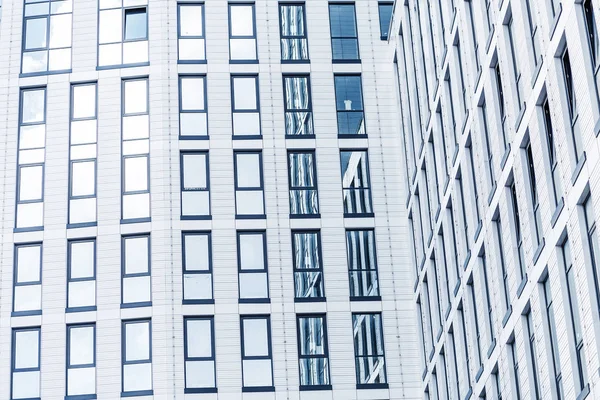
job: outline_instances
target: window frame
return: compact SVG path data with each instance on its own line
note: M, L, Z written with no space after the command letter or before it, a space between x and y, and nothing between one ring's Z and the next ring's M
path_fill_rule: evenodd
M13 399L14 389L14 375L22 372L26 373L29 372L39 372L38 383L38 391L41 399L41 326L33 326L31 327L13 327L11 331L11 366L10 389L10 399ZM33 332L33 331L37 332L38 338L37 354L38 362L37 367L17 368L16 363L17 350L16 345L16 337L18 333L23 332Z
M268 263L267 240L266 230L237 230L236 233L237 258L238 276L238 293L239 303L270 303L270 292L268 268ZM263 269L242 269L241 243L240 237L244 235L261 235L263 243L263 258L264 264ZM240 277L243 274L265 274L267 297L263 298L251 298L241 297L241 291L242 283Z
M322 358L327 360L327 380L330 384L320 385L302 385L302 380L301 367L298 368L299 374L299 391L324 390L332 390L331 379L331 375L329 361L329 348L328 341L327 318L326 313L318 313L312 314L298 313L296 316L296 332L297 342L298 358L299 364L304 359L318 359ZM310 318L314 319L318 318L322 320L323 334L322 341L323 339L323 354L313 354L303 355L301 350L300 331L300 320L305 318Z
M229 63L232 64L259 64L259 58L257 40L256 8L255 2L239 2L229 1L228 4L228 41ZM232 18L231 9L232 7L243 6L250 6L252 10L252 17L253 35L248 35L232 36ZM256 59L231 59L231 39L232 40L241 39L254 40L254 51L256 55Z
M178 136L179 140L209 140L210 137L208 127L208 101L207 78L206 74L185 74L178 74L178 100L179 104L178 127ZM203 99L204 105L203 109L183 109L183 79L201 79L203 82ZM206 135L199 135L195 134L191 135L182 135L181 114L205 114L206 120ZM186 64L182 62L178 62L181 64ZM195 62L191 62L187 64L192 64ZM182 3L178 3L180 6Z
M361 63L361 59L359 37L357 17L356 6L354 2L348 2L328 1L328 20L330 31L330 35L331 41L330 43L332 51L331 55L332 57L332 63ZM353 6L354 25L354 29L356 33L356 37L347 37L343 36L339 37L333 35L331 19L331 6ZM342 39L354 39L356 43L356 59L338 59L334 58L334 54L333 50L334 46L334 40L339 40Z
M306 6L305 2L281 2L278 4L279 20L279 25L280 43L281 43L285 40L298 40L306 43L306 58L294 59L284 59L283 54L284 45L280 44L281 50L280 51L281 60L280 60L282 64L289 63L310 63L310 56L308 43L307 20L306 10ZM284 35L283 32L282 7L291 6L302 7L303 17L303 27L304 35L298 36L294 36Z
M13 251L13 274L12 297L11 317L21 316L42 315L42 310L43 302L42 298L43 292L42 293L43 270L43 242L26 242L24 243L15 243ZM35 247L39 248L40 255L39 264L39 280L35 281L27 281L20 283L18 281L18 250L23 247ZM36 310L15 311L16 288L20 286L33 286L38 284L40 287L40 308Z
M210 182L210 169L209 150L181 150L179 159L180 163L180 220L212 220L212 215L211 187ZM184 156L187 155L205 155L206 188L198 189L185 189L184 182L185 177ZM183 199L183 192L208 192L208 215L184 214Z
M216 357L216 345L214 316L203 315L183 316L183 328L184 364L184 393L217 393L217 380ZM211 333L211 356L207 357L190 357L188 354L188 331L187 322L190 321L209 321ZM189 361L209 361L213 363L214 373L214 387L204 387L188 388L186 379L187 363Z
M263 135L262 134L261 108L260 101L260 90L259 73L235 73L230 75L231 116L232 122L232 136L233 140L256 139L262 139ZM236 78L251 78L255 79L255 85L256 109L236 109L235 104L235 85L234 83ZM258 134L235 134L235 128L234 117L236 113L258 113L258 127L259 131Z
M289 218L291 219L314 218L320 218L320 210L317 169L316 149L288 149L286 157L287 159L287 165L288 191L290 211ZM292 173L290 161L290 154L309 154L312 158L312 172L314 179L314 186L292 186ZM315 191L316 209L316 213L293 213L291 208L292 200L292 191Z
M207 64L206 53L206 10L204 2L191 2L181 1L177 3L177 39L178 43L177 48L177 56L178 64ZM196 6L202 8L202 35L198 36L196 35L186 36L182 36L181 29L182 25L181 20L181 9L182 5L183 7L190 6ZM204 59L180 59L180 43L182 39L203 40L203 45Z
M248 314L246 315L240 315L240 336L241 354L242 376L242 393L253 392L275 392L272 342L271 319L269 314ZM268 349L268 354L265 356L249 356L245 355L245 346L244 341L245 335L244 320L265 320L266 322L267 343ZM271 386L244 386L244 369L243 365L245 360L251 361L252 360L269 360L271 364Z
M389 388L387 374L387 366L385 350L385 337L383 323L383 316L381 312L352 312L352 322L354 335L353 340L356 381L356 389L385 389ZM381 343L382 354L370 355L359 355L355 335L356 335L355 318L360 316L370 316L373 318L378 317L381 329L379 338ZM358 365L359 358L383 358L383 370L382 375L385 382L377 383L360 383Z
M135 234L127 234L121 236L121 301L120 308L123 309L127 308L144 307L152 306L152 277L151 272L152 268L151 253L151 237L150 233L137 233ZM139 239L145 237L147 245L147 253L148 261L147 272L127 273L126 268L126 243L128 239ZM132 278L145 277L149 277L149 291L150 299L147 301L127 303L124 302L125 282L126 278Z
M285 139L306 139L315 138L314 123L312 96L310 73L283 73L282 76L283 100L285 127ZM308 103L306 109L298 108L288 108L287 104L288 102L288 92L286 82L287 79L295 79L306 79L306 83ZM287 124L287 114L307 113L307 123L309 126L312 133L302 134L292 134L288 133Z
M182 242L181 246L182 252L182 304L214 304L214 290L213 267L212 242L212 236L211 231L189 230L184 230L181 232L182 236ZM208 270L186 270L186 259L185 238L187 235L194 236L207 236L208 256ZM211 281L211 294L210 298L204 299L186 299L185 294L185 286L184 282L186 274L196 274L201 275L206 274L210 275Z
M235 219L266 219L265 185L264 181L263 158L262 149L257 149L255 150L234 150L233 154L234 174L234 184L235 206ZM250 155L258 155L259 179L259 187L240 187L238 180L238 161L237 156L241 154ZM238 191L241 192L247 191L248 192L256 192L260 191L262 195L262 206L263 212L260 214L242 214L238 212L238 204L237 200L238 196Z
M121 363L121 397L142 396L153 396L153 379L150 380L150 385L151 389L147 390L131 391L124 391L125 379L125 366L129 365L146 364L150 364L151 368L151 374L153 373L152 362L153 345L152 334L152 322L151 318L142 318L140 319L127 319L121 321L121 357L120 355ZM126 361L126 344L127 340L126 331L126 326L130 324L148 324L148 360L140 360Z
M66 305L65 312L68 313L74 312L93 311L97 311L97 284L96 280L97 276L97 241L96 237L85 238L69 239L67 242L67 290ZM71 277L73 268L72 263L72 245L75 243L93 243L93 273L92 277L74 278ZM95 288L94 299L94 306L69 307L69 303L70 293L69 284L73 282L85 282L88 281L94 281Z
M346 244L346 248L348 268L350 289L350 301L376 301L381 300L381 296L379 282L379 277L377 253L377 242L374 228L345 228ZM350 242L354 240L351 238L352 234L361 235L367 233L367 240L369 236L372 236L373 242L373 254L368 258L373 258L374 262L374 269L351 268L353 263L349 261L351 256L350 251ZM351 274L354 272L369 272L374 273L375 277L374 281L375 284L376 294L371 296L364 294L356 296L352 294L353 290ZM368 248L369 248L367 241L363 241L364 242L367 250L362 250L358 252L363 254L366 256L369 252ZM356 241L360 242L360 237L357 237Z
M292 229L291 234L292 262L294 277L294 303L307 302L325 302L326 298L322 252L321 233L319 229ZM305 235L307 234L312 234L316 235L317 253L319 264L316 268L298 268L296 264L296 259L295 255L296 251L295 239L295 235ZM296 293L297 287L296 273L305 273L316 272L321 274L322 297L297 297Z
M75 323L66 325L66 358L65 362L66 370L65 376L66 392L65 399L92 399L96 398L97 386L96 366L97 360L97 339L96 322L86 322L84 323ZM71 365L71 329L77 329L80 328L93 328L93 335L92 352L93 362L90 364L85 364ZM82 369L84 368L93 368L95 377L94 384L94 393L75 395L68 395L69 385L69 369Z
M374 207L372 199L372 189L370 181L370 170L368 148L340 148L339 152L340 154L340 161L341 179L343 203L344 214L344 218L369 218L374 217ZM344 187L344 174L342 160L342 153L364 153L364 166L366 169L366 179L361 187ZM365 205L366 212L348 212L346 209L346 203L344 199L347 190L350 194L358 192L366 192L367 202ZM363 160L361 154L361 162Z

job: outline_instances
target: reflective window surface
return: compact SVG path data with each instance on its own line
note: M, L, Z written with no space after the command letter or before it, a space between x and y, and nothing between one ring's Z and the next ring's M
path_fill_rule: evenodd
M336 99L338 135L362 135L366 134L365 128L361 76L359 75L335 75L334 79Z
M128 395L141 394L152 394L152 370L151 325L150 320L130 320L128 321L123 321L122 340L122 345L123 353L121 357L123 365L122 368L122 391Z
M214 332L214 322L213 317L189 317L184 319L184 340L185 362L185 393L205 392L212 387L216 393L216 382Z
M312 105L310 93L310 82L308 76L284 76L284 80L285 130L286 135L295 137L305 135L313 136L314 134L312 115Z
M42 296L42 243L36 243L34 244L24 244L15 246L14 261L14 272L13 315L28 315L41 314Z
M260 137L261 133L259 96L258 75L231 75L232 97L233 136L244 138Z
M381 2L378 4L379 16L380 32L380 36L382 40L387 40L393 9L393 2Z
M358 37L356 21L355 8L354 4L342 3L344 4L329 3L329 12L332 47L332 59L335 61L352 61L359 60Z
M366 149L359 151L340 151L342 181L344 210L345 215L368 214L373 214L369 177L368 157Z
M354 345L356 362L356 376L358 385L383 384L387 382L386 376L385 357L383 341L383 333L381 313L371 313L369 314L353 314Z
M187 75L179 77L180 103L179 108L180 112L179 116L180 130L179 134L181 139L196 139L208 137L207 116L206 91L206 76L192 76Z
M181 202L181 212L182 218L194 218L198 219L210 217L210 194L208 164L208 152L185 152L181 154L181 187L182 191Z
M201 303L212 302L213 297L212 280L212 266L210 233L206 232L183 232L183 302L186 303Z
M281 57L282 61L305 61L309 59L306 26L305 4L279 4L280 18L281 50Z
M257 48L255 26L255 8L254 4L237 3L229 3L229 40L230 60L233 62L242 62L257 61Z
M70 311L95 309L96 303L96 281L95 277L96 271L96 243L95 239L86 239L82 240L72 240L68 242L68 272L67 295L67 307Z
M204 4L184 3L178 4L178 16L179 20L178 31L178 58L180 63L201 63L206 61L205 50L205 38L204 15Z
M297 317L298 343L300 382L300 386L326 386L330 385L330 381L328 359L328 348L325 318L325 315L305 315Z
M234 155L235 181L235 186L236 216L245 218L256 217L264 217L265 213L264 206L263 179L262 172L262 152L236 151Z
M350 297L368 297L379 296L379 292L376 253L376 247L374 231L370 230L346 230L346 241L350 288Z
M320 301L325 299L323 276L323 269L321 255L320 231L292 231L292 244L295 290L295 297L296 301L308 300L313 299Z
M122 266L122 305L133 306L145 306L150 304L151 300L150 243L150 239L149 235L142 235L138 236L122 236L123 253Z
M67 326L67 396L75 396L94 395L96 392L96 373L95 364L96 360L95 345L95 324L87 324L83 325L71 325Z
M299 152L295 151L288 153L289 182L290 192L290 215L319 215L319 210L316 173L315 152Z
M240 301L249 302L255 302L268 300L269 294L267 267L266 238L266 231L238 231L237 235L238 245L239 290L239 295Z
M117 67L121 65L144 64L148 62L148 43L147 0L136 0L134 4L128 0L99 0L98 33L98 67ZM135 4L136 8L122 8L131 5Z
M33 328L27 328L13 329L12 336L12 373L11 386L12 399L25 399L40 398L40 336L41 330L38 326Z
M72 19L72 0L25 0L24 17L23 48L21 73L28 74L71 70Z
M267 390L273 387L273 381L272 358L270 334L270 316L252 315L254 316L241 316L241 334L242 356L243 384L243 388L252 388L257 391L262 389Z

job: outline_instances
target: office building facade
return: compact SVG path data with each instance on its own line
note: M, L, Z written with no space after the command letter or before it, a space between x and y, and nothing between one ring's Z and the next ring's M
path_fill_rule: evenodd
M133 396L149 399L396 399L421 397L419 345L413 299L413 264L410 259L396 94L387 38L393 4L375 1L333 2L314 0L303 2L248 1L84 0L3 0L0 11L0 187L0 399L114 399Z

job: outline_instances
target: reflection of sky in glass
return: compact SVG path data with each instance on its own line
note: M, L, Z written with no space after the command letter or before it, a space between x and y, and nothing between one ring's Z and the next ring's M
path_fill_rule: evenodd
M232 36L253 36L254 32L253 21L253 7L249 5L230 5L230 20L231 28L230 26Z

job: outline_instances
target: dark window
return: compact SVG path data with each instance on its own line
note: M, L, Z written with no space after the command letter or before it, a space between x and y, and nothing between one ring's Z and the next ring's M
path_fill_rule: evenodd
M558 343L556 320L553 302L552 292L550 282L550 280L547 276L546 279L543 283L546 314L548 325L547 330L549 338L554 371L554 377L556 385L556 392L558 400L564 399L560 358Z
M364 110L362 94L362 84L360 75L334 75L336 102L338 135L366 135L364 119Z
M370 313L368 314L353 314L353 322L354 344L356 372L357 386L368 385L384 384L387 382L385 360L382 318L380 313Z
M139 8L135 9L125 9L125 41L132 40L142 40L147 39L148 34L147 29L147 13L146 8Z
M346 242L350 287L350 296L359 298L379 296L375 235L373 230L346 230Z
M361 150L357 151L340 151L342 181L344 212L345 216L358 215L368 215L373 213L371 197L369 174L368 156L366 150Z
M521 223L520 219L520 215L516 190L516 184L513 182L510 188L512 211L515 233L515 243L517 248L519 260L519 266L520 280L524 279L526 272L525 268L524 255L523 240Z
M541 216L541 210L539 202L535 172L534 164L534 160L532 152L532 146L530 141L526 148L526 154L528 171L530 195L531 199L532 207L532 212L534 217L536 240L536 245L539 245L542 239L543 235L543 230Z
M393 7L393 3L389 2L381 2L378 4L379 14L380 34L381 40L388 40L388 33L392 17Z
M596 23L595 18L594 5L592 0L585 0L584 5L583 4L584 9L587 32L588 39L590 47L592 63L595 70L597 57L600 50L600 41L598 35L598 27Z
M335 61L348 61L359 60L358 37L355 10L354 4L343 4L329 3L329 12L332 47L332 59Z
M531 360L531 368L533 380L534 388L534 399L540 399L541 388L538 376L538 371L537 367L538 357L536 346L536 340L531 310L530 309L526 316L526 322L528 338L528 344L529 356Z

